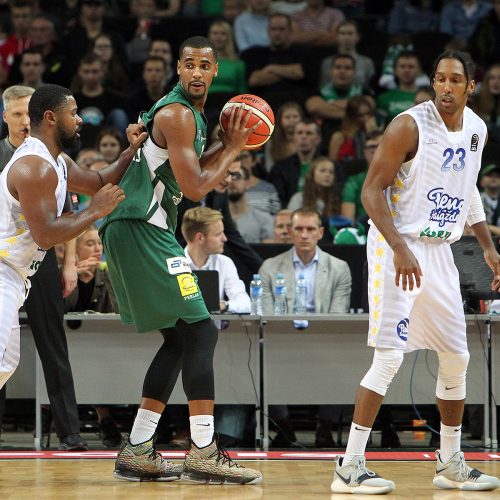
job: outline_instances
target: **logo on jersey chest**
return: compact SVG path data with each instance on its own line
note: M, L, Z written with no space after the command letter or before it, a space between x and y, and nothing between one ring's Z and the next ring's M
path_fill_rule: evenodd
M429 220L438 223L439 227L443 227L447 223L456 223L463 207L464 200L457 197L454 197L444 192L442 186L429 191L427 195L428 200L434 203L435 207L430 213Z
M181 202L183 197L183 193L181 192L180 191L179 196L172 195L172 200L173 204L177 206Z
M479 141L479 137L478 134L473 134L471 137L471 141L470 150L473 151L477 151Z

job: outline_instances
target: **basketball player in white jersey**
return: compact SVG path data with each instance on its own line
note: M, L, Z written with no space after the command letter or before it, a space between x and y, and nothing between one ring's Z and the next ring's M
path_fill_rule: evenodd
M492 291L500 289L500 256L496 251L487 227L476 182L481 163L481 155L487 136L485 123L465 105L474 88L474 65L468 53L447 50L436 59L432 77L435 97L397 116L388 127L373 159L362 192L362 201L371 221L367 249L369 268L369 298L370 312L368 344L375 348L372 366L361 381L345 456L338 459L331 488L334 493L382 494L393 491L395 484L366 469L364 454L369 434L388 387L403 361L403 354L420 348L436 350L439 360L436 396L441 418L440 449L436 452L437 462L433 484L438 488L468 490L492 490L500 486L500 481L468 466L460 449L461 427L466 391L466 371L469 359L466 337L466 327L457 269L454 264L450 244L461 237L466 221L470 225L483 249L486 261L493 272Z
M77 113L77 105L69 90L56 85L44 85L34 92L29 103L31 134L16 151L0 175L0 389L15 371L19 361L19 331L18 310L23 303L29 290L29 276L34 274L42 261L47 249L76 237L89 225L112 211L126 196L117 185L139 146L146 137L145 133L131 137L132 144L120 157L117 162L98 172L80 169L69 157L60 155L64 148L72 146L79 137L78 132L82 122ZM67 186L70 190L94 196L88 209L69 217L61 217Z

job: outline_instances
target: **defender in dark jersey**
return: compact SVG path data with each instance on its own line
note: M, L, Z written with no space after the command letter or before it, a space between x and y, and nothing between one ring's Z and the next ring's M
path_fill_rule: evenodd
M109 271L123 321L135 324L139 332L158 329L165 339L146 374L141 404L128 441L117 457L114 474L117 478L134 481L169 481L181 478L194 482L256 484L262 480L261 472L239 466L219 449L214 439L214 391L213 358L217 337L217 330L211 319L183 251L175 238L177 207L183 196L198 201L229 175L228 168L246 144L247 137L259 126L246 128L250 115L243 116L243 109L233 110L228 127L221 141L204 153L207 129L203 109L209 87L218 70L215 49L205 37L192 37L181 45L178 64L179 84L141 117L149 136L120 185L128 195L119 209L105 219L100 232L107 256ZM153 434L181 370L184 388L189 404L192 445L183 466L167 462L154 450Z

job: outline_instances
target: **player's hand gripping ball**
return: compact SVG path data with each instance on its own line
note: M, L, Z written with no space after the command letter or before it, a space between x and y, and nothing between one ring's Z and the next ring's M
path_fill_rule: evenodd
M261 125L248 137L245 148L246 150L259 148L269 140L274 129L275 120L273 111L267 102L261 98L257 96L249 94L241 94L230 99L224 106L221 112L219 119L221 130L224 132L228 126L231 108L235 106L239 107L242 103L246 111L244 115L249 111L253 113L246 126L249 128L256 124L260 120L262 121Z

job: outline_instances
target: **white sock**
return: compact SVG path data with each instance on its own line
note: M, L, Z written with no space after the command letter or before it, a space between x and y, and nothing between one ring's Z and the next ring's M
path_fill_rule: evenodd
M443 463L447 463L456 452L460 451L461 437L461 425L455 426L448 426L441 423L440 432L440 456Z
M342 464L344 465L350 462L357 456L364 456L365 451L370 434L372 428L365 427L356 423L352 422L345 454Z
M130 444L135 445L143 443L151 439L155 433L161 414L145 409L139 409L137 413L129 439Z
M189 417L190 423L191 438L195 445L199 448L203 448L211 444L213 440L214 428L214 419L213 415L198 415Z

